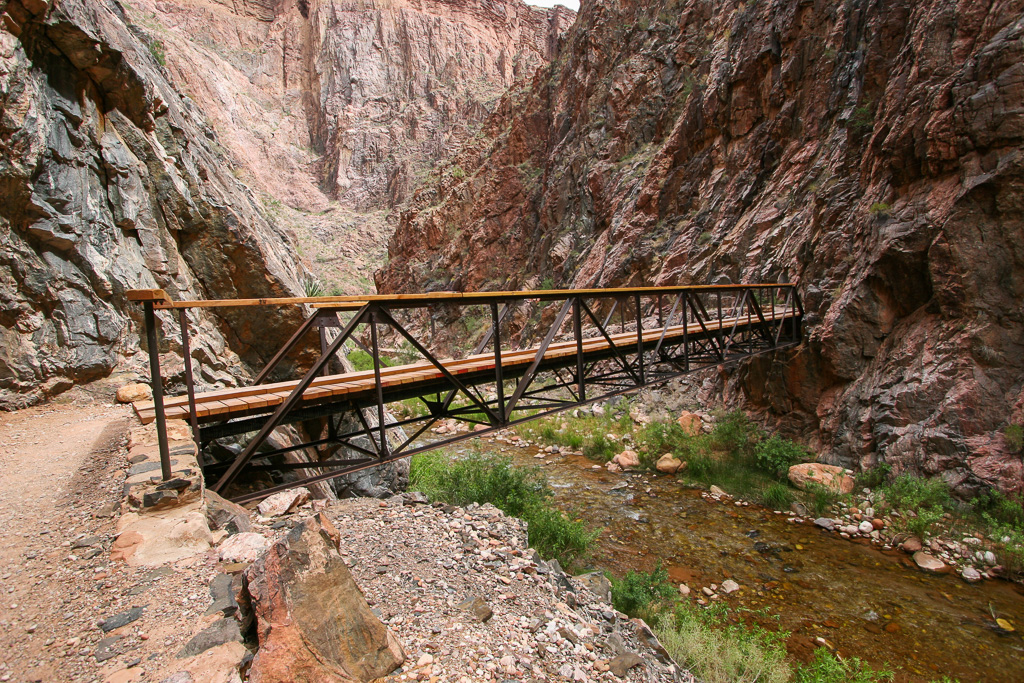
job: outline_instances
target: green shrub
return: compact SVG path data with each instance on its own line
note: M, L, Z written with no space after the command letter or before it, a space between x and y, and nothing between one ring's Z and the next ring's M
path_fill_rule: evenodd
M466 174L464 170L458 165L454 165L451 170L451 173L454 178L458 180L465 178Z
M917 512L919 509L937 507L943 509L952 508L953 500L947 484L941 479L937 478L931 479L921 478L909 473L903 473L889 484L881 488L888 504L901 511L910 510Z
M714 449L725 451L736 457L746 458L752 455L755 444L760 440L761 431L742 411L738 410L717 415L717 421L711 436L711 444Z
M621 579L612 578L612 598L613 604L616 609L633 617L649 617L652 613L652 608L676 595L676 590L668 581L668 573L659 564L651 573L630 571Z
M1024 426L1017 424L1009 424L1004 429L1004 435L1007 442L1014 451L1021 452L1024 448Z
M568 568L584 554L599 532L588 531L583 521L571 519L550 505L551 491L539 467L514 467L510 456L486 456L474 451L457 460L444 452L434 451L413 456L410 473L410 488L422 491L431 498L462 506L472 503L491 503L509 515L521 518L528 523L528 542L545 558L556 558Z
M911 533L919 537L923 537L929 534L935 526L942 520L944 511L940 506L931 506L929 507L921 507L914 511L914 516L903 515L902 520L902 525Z
M972 499L971 506L976 512L981 513L985 516L989 525L1007 526L1011 528L1024 531L1024 507L1019 500L1011 498L996 489L991 489Z
M778 482L772 482L764 491L761 497L765 505L777 510L787 510L795 499L792 491L786 484Z
M873 489L884 485L887 481L892 468L887 463L881 463L873 467L858 473L855 477L856 487Z
M890 681L894 680L894 674L887 670L874 670L858 658L852 657L845 659L841 659L824 648L817 648L813 660L809 663L798 667L793 678L793 683L879 683L883 681Z
M877 216L887 216L892 206L884 202L874 202L869 208L870 214Z
M772 436L757 443L754 447L755 460L758 467L763 471L773 476L780 477L785 477L791 465L808 459L809 455L806 449L801 445L777 435Z
M783 683L791 679L791 666L787 663L784 641L788 634L784 632L773 632L756 625L727 624L724 610L718 609L701 610L689 603L680 603L671 615L663 615L655 624L656 635L676 662L688 669L700 680L706 683L732 683L736 682Z
M1001 563L1008 571L1012 575L1019 577L1024 573L1024 532L1020 529L1000 522L987 513L982 515L984 520L989 526L989 536L997 542L998 554Z
M368 353L360 349L347 352L346 356L357 372L374 370L373 357ZM393 364L382 356L379 356L381 367L388 367Z

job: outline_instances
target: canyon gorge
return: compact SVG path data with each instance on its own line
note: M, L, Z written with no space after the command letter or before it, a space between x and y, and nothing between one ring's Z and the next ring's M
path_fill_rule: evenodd
M990 485L1020 490L1024 467L1005 427L1024 421L1024 367L1022 175L1024 25L1021 3L748 1L585 2L580 11L532 8L510 0L134 0L2 0L0 279L0 403L10 410L117 371L140 371L139 310L125 301L126 289L159 286L178 299L282 296L300 293L316 280L326 293L392 292L785 281L798 282L806 311L806 342L778 365L755 360L721 374L725 399L812 446L825 460L857 469L883 461L900 470L942 476L966 497ZM204 387L230 386L260 364L286 336L284 311L260 320L230 311L195 314L197 363ZM180 348L165 334L171 382L180 384Z

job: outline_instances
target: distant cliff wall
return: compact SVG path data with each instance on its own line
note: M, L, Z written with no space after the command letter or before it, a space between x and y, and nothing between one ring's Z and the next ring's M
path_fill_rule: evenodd
M459 169L420 191L390 244L390 263L376 278L382 292L448 288L469 290L532 287L549 277L557 287L789 280L798 281L807 311L807 344L784 364L748 363L729 377L727 395L816 444L828 460L857 468L883 460L901 469L941 475L966 493L987 482L1012 490L1024 487L1022 458L1003 437L1007 423L1024 423L1024 3L1018 0L984 3L781 0L773 2L587 0L556 61L527 86L507 96L485 127L486 136L454 160Z

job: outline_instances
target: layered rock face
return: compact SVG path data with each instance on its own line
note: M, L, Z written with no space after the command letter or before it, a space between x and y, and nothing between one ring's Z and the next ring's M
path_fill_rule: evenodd
M139 0L128 13L164 52L172 80L204 111L235 163L236 173L257 192L270 214L293 232L303 259L329 290L354 294L372 291L371 272L383 264L387 239L395 227L390 210L407 199L411 188L429 176L434 163L475 132L501 94L516 80L526 78L554 55L559 37L576 15L563 8L543 10L526 6L519 0L261 0L257 1Z
M124 301L127 288L163 287L176 299L288 296L303 290L303 264L320 275L326 288L353 294L372 291L369 273L383 261L388 206L404 197L410 183L485 117L490 100L553 54L555 38L575 16L566 10L532 10L517 0L343 2L336 0L89 0L0 0L0 89L0 179L5 197L0 208L0 409L25 405L138 360L140 309ZM259 364L286 338L289 327L273 309L220 309L216 316L190 312L201 385L227 384ZM181 376L176 320L162 316L165 350L172 380Z
M381 290L530 288L550 276L555 285L576 287L790 280L799 283L807 314L808 343L776 365L766 360L746 364L728 378L727 394L816 445L829 462L857 467L884 461L899 469L942 475L965 495L986 484L1021 489L1022 461L1002 435L1006 424L1024 422L1024 250L1024 108L1024 3L897 2L884 4L789 1L732 3L683 0L655 2L585 2L556 63L538 73L530 86L507 95L485 127L486 136L456 159L459 171L418 192L390 245L391 264L376 279Z
M165 288L175 299L284 296L297 292L299 275L286 239L247 188L233 177L213 131L190 100L181 97L165 76L158 54L130 23L121 6L111 0L16 0L0 2L0 145L0 386L0 408L19 407L110 372L117 364L138 353L140 309L125 300L125 291L134 288ZM203 384L226 383L241 372L238 358L256 364L280 342L271 326L290 322L273 310L257 320L238 308L216 317L191 312L196 357L201 363ZM166 351L180 350L168 336L170 317L161 317ZM271 328L255 334L253 325Z

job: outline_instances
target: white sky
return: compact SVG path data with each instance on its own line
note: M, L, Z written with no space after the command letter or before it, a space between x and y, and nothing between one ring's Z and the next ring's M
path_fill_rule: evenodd
M579 11L579 0L526 0L527 4L544 7L551 7L557 4L563 5L575 11Z

